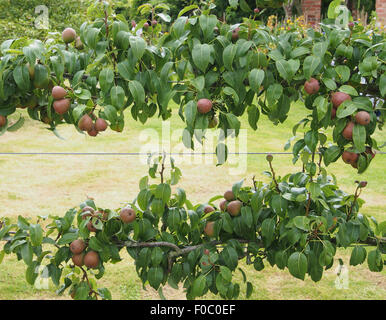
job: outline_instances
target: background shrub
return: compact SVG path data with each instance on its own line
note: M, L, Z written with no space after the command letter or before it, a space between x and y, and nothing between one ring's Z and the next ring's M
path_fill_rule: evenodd
M32 38L44 39L48 34L48 32L62 31L66 27L71 26L76 29L86 20L87 4L89 0L27 0L0 0L0 43L8 39L26 36ZM49 30L35 28L35 21L39 13L35 13L35 8L40 5L47 5L49 16Z

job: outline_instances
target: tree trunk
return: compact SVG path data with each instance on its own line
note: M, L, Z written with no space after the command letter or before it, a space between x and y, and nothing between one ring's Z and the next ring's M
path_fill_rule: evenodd
M285 20L291 19L292 15L292 11L294 0L289 0L287 4L283 4L283 8L285 12Z

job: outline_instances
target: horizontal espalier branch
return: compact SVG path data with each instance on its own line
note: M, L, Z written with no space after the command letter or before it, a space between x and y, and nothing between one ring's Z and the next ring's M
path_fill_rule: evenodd
M214 241L203 243L198 245L190 246L185 247L181 248L176 245L172 243L166 242L139 242L127 241L123 243L123 246L130 248L154 247L168 247L173 249L174 251L170 252L168 256L168 271L170 274L174 260L178 257L188 254L188 253L206 245L219 245L224 244L220 241ZM234 239L240 243L248 243L253 241L241 239Z
M63 78L71 80L74 78L74 75L69 73L64 73L63 76ZM187 81L180 80L178 81L168 81L168 83L172 83L179 84L186 83ZM87 80L90 76L91 75L85 74L82 75L82 80ZM116 76L115 79L121 79L121 77L120 76ZM56 74L52 73L51 72L51 76L56 76Z

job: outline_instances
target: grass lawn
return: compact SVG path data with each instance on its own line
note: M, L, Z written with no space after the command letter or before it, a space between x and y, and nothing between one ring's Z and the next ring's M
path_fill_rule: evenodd
M112 155L79 155L2 155L0 159L0 216L16 217L20 215L31 218L38 215L61 214L85 200L87 196L95 198L97 206L116 209L121 203L134 199L138 192L138 180L147 173L146 156ZM144 152L144 145L152 145L152 149L160 146L162 139L166 140L168 124L171 129L172 142L169 149L165 143L158 151L179 152L180 134L173 131L185 128L177 113L163 128L160 120L154 119L142 125L129 117L123 133L117 133L109 130L96 138L81 135L71 126L59 127L58 131L66 140L61 140L45 129L44 125L27 119L24 127L15 133L7 133L0 137L0 152L42 152L59 153L63 152L82 153L98 152L119 153ZM334 267L325 272L323 279L315 284L308 278L303 282L292 277L288 272L267 266L263 271L257 272L250 266L245 267L246 272L255 289L250 299L386 299L386 270L380 273L371 273L365 264L358 267L348 266L350 250L338 250ZM215 167L216 160L213 156L199 157L175 157L177 166L181 168L183 177L179 186L185 189L190 200L194 202L204 202L216 194L221 194L235 182L246 177L246 184L251 184L254 174L258 180L268 181L262 172L268 169L264 155L250 155L244 158L230 156L228 164ZM385 155L377 155L368 171L360 175L340 160L329 167L329 171L337 176L340 185L346 192L354 192L354 180L368 180L368 185L361 197L367 202L362 210L363 214L376 217L379 222L386 219ZM283 152L283 146L292 135L292 126L306 114L302 105L294 104L285 125L275 126L262 115L257 132L247 129L247 149L242 152ZM158 294L150 288L143 290L140 280L136 276L134 262L122 251L123 262L113 265L107 265L105 276L98 282L111 290L114 299L159 299ZM58 297L53 286L48 290L37 290L25 282L25 264L11 256L5 258L0 267L0 299L67 299L67 296ZM300 164L292 165L292 155L275 155L273 164L279 175L300 170ZM335 285L337 258L343 258L348 269L348 289L337 289ZM168 299L185 299L183 290L176 290L166 287L163 292ZM160 140L149 140L149 134L158 134ZM248 128L247 119L242 118L242 128ZM382 145L386 137L379 133L378 137ZM245 288L243 283L240 298L245 298ZM215 147L209 147L205 152L213 152ZM217 299L212 294L204 298ZM242 279L241 273L237 271L236 276Z

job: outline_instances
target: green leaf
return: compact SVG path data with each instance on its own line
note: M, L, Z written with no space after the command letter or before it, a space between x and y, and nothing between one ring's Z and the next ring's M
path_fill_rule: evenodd
M114 73L112 69L108 68L103 68L99 75L99 82L101 89L104 93L107 93L109 91L113 84L114 80Z
M333 91L336 90L337 86L334 80L327 78L323 78L322 80L323 82L327 88L328 89Z
M198 276L193 282L192 287L192 294L194 297L198 297L203 295L205 291L206 287L206 277L203 275Z
M202 14L199 18L199 23L202 31L203 31L204 37L205 39L209 39L214 36L213 35L214 29L218 21L216 16L212 15L208 15Z
M37 261L34 261L33 263L29 265L26 271L26 280L30 285L34 285L36 279L38 275L38 267L39 265Z
M326 114L328 110L328 101L325 97L321 96L320 96L316 98L313 104L317 109L318 122L319 121L321 121L324 117Z
M312 200L316 201L317 199L321 194L321 189L319 183L315 182L310 182L308 188L309 191L311 195Z
M115 123L117 119L117 111L114 107L110 105L107 105L103 107L103 112L105 115L107 120L111 122L111 123Z
M268 247L272 242L275 237L275 221L272 219L265 219L262 224L261 227L262 236L266 246Z
M223 61L225 68L229 70L233 70L233 62L237 52L237 45L233 44L230 44L224 49L223 54Z
M185 14L187 12L198 8L198 6L194 4L195 5L191 5L184 8L179 12L178 17L178 18Z
M30 87L30 78L28 68L26 65L19 65L17 66L16 66L13 72L13 77L17 85L21 91L28 91Z
M257 123L259 119L260 115L259 107L258 109L255 105L250 105L247 110L248 116L248 122L252 129L257 130Z
M295 226L296 227L301 230L305 231L309 231L309 222L310 224L309 218L308 218L305 216L295 216L297 217L293 218L293 222Z
M133 54L136 58L137 60L141 59L145 51L146 46L146 42L145 41L142 37L136 36L130 36L129 40L132 51L133 49Z
M65 234L57 241L58 246L59 245L61 245L68 244L77 239L78 237L78 233L70 232Z
M246 297L247 299L250 298L253 292L253 287L252 283L248 281L247 283L246 292Z
M238 262L238 256L236 250L232 247L230 246L226 246L220 254L220 255L222 258L227 267L231 270L235 270L237 266Z
M361 264L365 261L367 253L365 248L361 246L355 246L355 247L352 252L350 259L350 265L356 266L357 265Z
M12 125L7 127L7 131L12 132L14 132L18 130L22 127L23 127L25 121L24 117L20 115L19 119L13 124Z
M21 251L20 251L23 261L24 259L25 264L29 265L32 263L33 255L33 251L30 242L27 242L21 246Z
M337 110L336 115L339 119L345 118L351 115L358 109L358 105L357 104L352 102L353 101L345 101L342 105L341 104Z
M303 65L303 69L304 75L306 79L310 79L312 75L313 75L320 63L321 62L319 57L318 57L311 55L312 56L308 56L304 61Z
M30 238L32 246L40 246L42 242L43 238L43 231L40 225L38 224L31 224L29 227L30 234Z
M326 166L327 166L331 163L336 161L339 157L341 153L341 148L337 146L332 146L328 148L327 148L324 153L323 155L323 159Z
M365 151L366 134L366 130L364 126L357 124L355 124L353 130L353 139L354 145L357 150L357 151L361 153Z
M311 152L315 152L318 141L318 133L317 131L311 130L306 133L304 139L306 146L309 148Z
M162 200L165 204L168 202L171 196L171 189L169 184L163 183L159 185L158 185L155 192L155 197Z
M339 90L341 92L348 94L352 96L358 96L358 93L356 89L349 85L344 85L340 87Z
M144 103L145 103L145 92L143 87L141 83L135 80L133 80L129 82L129 89L134 99L135 103L141 105Z
M225 266L220 266L220 272L222 276L225 281L230 282L232 281L232 273L229 268L228 268Z
M85 35L85 41L88 47L93 48L91 49L96 49L98 40L98 37L100 30L96 28L88 28Z
M281 77L287 81L287 82L291 80L292 79L294 75L291 69L290 63L283 59L281 59L276 61L276 67Z
M192 100L188 102L188 103L185 107L185 116L186 122L189 127L194 128L194 123L196 118L197 110L197 106L194 100Z
M95 251L101 252L102 250L103 252L103 243L98 239L94 236L90 238L88 246Z
M125 93L122 87L118 86L113 86L110 92L111 102L113 106L119 109L123 109L124 105L125 95Z
M383 262L381 253L379 249L376 249L369 252L368 255L367 259L369 270L373 272L378 272L382 271L383 267Z
M348 81L350 77L350 69L346 66L344 66L340 65L335 68L336 74L337 72L339 82L343 83Z
M162 261L164 254L161 248L159 247L155 247L157 248L152 249L151 260L152 266L155 267L159 265Z
M294 252L289 258L287 263L289 271L293 276L299 279L304 280L306 272L307 272L308 264L306 256L302 253L298 252Z
M380 79L379 85L379 89L382 97L385 97L386 95L386 74L383 74Z
M161 283L163 279L163 271L162 267L158 266L157 267L153 267L149 268L149 270L147 274L148 275L148 279L150 286L157 290Z
M194 64L199 68L197 69L201 70L204 74L210 62L212 48L210 45L206 44L196 44L193 49L192 52L192 57Z
M264 71L260 69L252 69L250 72L248 79L249 79L249 84L251 88L255 93L259 93L260 91L260 87L264 79L265 75Z

